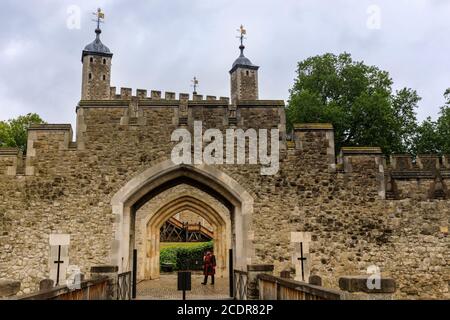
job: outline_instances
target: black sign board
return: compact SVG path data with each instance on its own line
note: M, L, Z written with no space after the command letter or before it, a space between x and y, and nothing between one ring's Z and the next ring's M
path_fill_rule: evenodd
M183 271L184 272L178 272L178 290L181 291L191 291L191 272L187 272Z
M183 291L183 300L186 300L186 291L191 291L191 272L181 271L183 272L178 272L178 289L179 291Z

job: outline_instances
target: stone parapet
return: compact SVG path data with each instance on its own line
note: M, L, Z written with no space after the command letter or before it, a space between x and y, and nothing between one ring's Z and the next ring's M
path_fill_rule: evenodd
M20 291L21 284L19 281L1 280L0 281L0 299L2 298L6 298L14 296Z
M36 166L39 166L39 157L44 154L52 153L53 155L59 151L68 150L74 150L72 145L73 135L72 126L69 124L33 124L28 129L27 154L25 172L26 175L34 175L36 172Z
M383 199L386 197L386 188L384 168L384 156L380 148L376 147L343 147L341 149L338 161L346 177L346 181L351 182L356 185L364 185L373 196L369 196L368 200L372 201L376 195L377 195Z
M216 96L208 95L206 97L197 94L191 95L187 93L179 93L177 99L177 94L173 92L168 91L163 93L162 91L156 90L136 89L134 93L132 88L120 88L118 95L116 87L110 87L110 99L104 99L94 100L96 99L82 100L84 105L84 103L91 104L97 104L101 102L108 104L108 102L120 100L130 100L133 98L137 98L140 100L153 100L157 101L162 100L179 100L202 101L225 101L229 102L229 97L220 97L218 100Z
M92 266L90 270L91 278L92 280L102 279L106 277L110 280L108 280L107 297L107 300L116 300L117 296L118 274L119 269L118 266L112 265L100 265L98 266Z
M20 151L18 148L0 148L0 156L18 156Z
M255 264L247 266L247 300L259 300L259 285L258 276L261 274L266 274L273 275L274 269L274 265L264 264L257 265Z
M299 151L302 157L313 157L318 154L325 155L320 165L325 167L326 166L329 172L336 172L336 158L335 151L334 130L332 124L328 123L307 123L305 124L294 124L294 135L293 139L295 143L295 149Z
M17 170L19 165L22 161L22 153L20 149L16 148L0 148L0 176L5 175L10 176L14 176L17 174Z
M394 279L390 278L382 277L378 279L374 279L369 275L363 275L361 276L346 276L339 278L339 285L340 289L349 293L345 297L346 300L392 300L396 291L396 283Z
M294 124L294 131L304 131L323 130L334 130L333 127L333 125L329 123L304 123L302 124Z

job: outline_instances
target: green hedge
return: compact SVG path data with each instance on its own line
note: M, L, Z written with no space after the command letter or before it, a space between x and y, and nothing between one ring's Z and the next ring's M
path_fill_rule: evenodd
M170 264L174 266L174 271L183 270L202 270L203 264L203 256L205 251L213 249L213 241L205 243L192 243L186 244L182 243L178 246L172 244L166 247L161 246L160 255L160 264Z

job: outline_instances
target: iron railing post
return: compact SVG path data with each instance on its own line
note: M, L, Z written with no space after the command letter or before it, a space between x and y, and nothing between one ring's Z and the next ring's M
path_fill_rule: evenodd
M133 251L133 264L132 283L132 299L136 299L137 293L137 251L135 248Z

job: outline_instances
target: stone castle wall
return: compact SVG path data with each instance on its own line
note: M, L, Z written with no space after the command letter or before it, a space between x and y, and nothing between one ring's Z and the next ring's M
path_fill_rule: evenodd
M121 90L121 94L108 101L81 101L77 111L76 143L72 142L72 131L69 125L39 125L30 128L25 174L13 172L15 155L0 155L0 279L22 280L23 293L36 289L38 282L49 275L48 256L49 252L48 235L54 233L71 233L70 263L81 266L84 272L88 272L90 266L109 263L115 218L110 205L112 196L137 174L169 158L174 143L170 142L171 132L185 123L191 130L194 120L203 120L203 128L225 129L234 123L240 128L270 129L281 128L281 149L280 170L276 176L261 176L259 165L220 165L216 167L237 181L255 199L251 227L255 255L251 263L274 263L276 272L292 268L292 248L290 232L307 231L312 233L311 253L313 274L321 275L327 287L338 287L337 279L342 275L366 273L367 267L377 265L383 274L394 277L399 285L397 298L448 298L449 261L448 232L450 197L447 186L450 182L448 156L439 165L439 169L414 164L409 168L401 168L393 160L389 166L377 149L348 149L336 160L332 128L324 125L306 125L296 127L293 141L286 141L284 105L276 101L238 101L234 109L226 99L188 100L183 95L177 100L170 92L164 100L156 90L149 97L142 90L133 97L130 90Z
M200 224L209 230L213 230L213 229L210 223L204 218L203 218L196 214L187 210L179 213L175 218L184 223L193 224Z
M149 235L147 233L149 220L158 212L158 210L177 198L187 196L197 198L218 212L220 212L220 215L226 217L230 217L230 212L223 204L209 194L189 185L181 184L161 193L154 198L137 211L136 218L136 248L138 251L138 263L141 267L146 264L145 257L156 254L149 251L148 246L146 251L146 242L145 241L149 239ZM198 222L201 217L191 212L182 212L184 214ZM138 275L139 280L141 279L145 279L144 272L144 268L140 268ZM226 256L221 258L219 264L222 268L226 263ZM210 229L217 237L217 229L208 224ZM159 260L159 255L157 259Z

